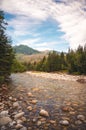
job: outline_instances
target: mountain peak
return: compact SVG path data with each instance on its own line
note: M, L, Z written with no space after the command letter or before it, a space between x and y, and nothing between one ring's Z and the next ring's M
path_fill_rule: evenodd
M39 51L32 48L26 45L17 45L13 47L13 48L16 53L29 55L40 53Z

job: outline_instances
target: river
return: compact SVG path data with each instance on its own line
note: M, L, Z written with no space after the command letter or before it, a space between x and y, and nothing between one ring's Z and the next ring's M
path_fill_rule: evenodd
M50 77L47 78L42 76L38 74L38 76L31 73L16 73L18 74L13 74L11 75L12 83L12 93L16 95L17 97L20 92L21 89L25 90L25 92L23 94L24 99L27 100L27 93L29 92L33 94L38 102L37 102L36 106L38 110L41 108L46 109L50 114L50 119L59 121L61 119L64 117L69 118L70 122L70 126L66 128L68 128L68 130L78 130L80 127L80 130L85 130L86 126L85 121L83 122L79 125L75 125L75 123L77 119L77 115L84 115L86 118L86 84L83 84L76 81L68 80L64 80L56 79L52 78L53 76L53 74L51 74L51 79ZM65 106L65 107L69 107L72 109L70 110L63 110L61 109ZM64 129L60 126L59 125L59 130L62 129ZM57 126L56 129L54 128L51 129L51 128L48 130L52 130L54 129L57 130Z

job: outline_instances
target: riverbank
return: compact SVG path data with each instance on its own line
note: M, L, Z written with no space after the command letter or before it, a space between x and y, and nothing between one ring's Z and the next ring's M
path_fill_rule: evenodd
M26 74L34 75L34 76L48 78L60 80L73 81L78 81L85 82L86 84L86 76L82 75L77 75L79 76L75 75L70 75L63 73L51 73L41 72L31 71L27 71Z

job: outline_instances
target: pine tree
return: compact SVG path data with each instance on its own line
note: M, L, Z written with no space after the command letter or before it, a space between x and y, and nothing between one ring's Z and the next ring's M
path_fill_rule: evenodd
M4 16L4 15L3 11L0 11L0 80L4 79L2 80L6 79L10 74L11 72L11 66L13 61L14 55L12 48L10 44L10 40L9 39L5 33L7 23L5 23Z

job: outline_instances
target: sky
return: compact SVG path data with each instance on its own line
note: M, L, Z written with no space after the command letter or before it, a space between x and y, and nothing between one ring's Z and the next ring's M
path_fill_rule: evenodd
M75 49L80 45L84 46L86 42L86 0L0 0L0 10L3 10L5 14L5 18L8 24L8 26L6 32L8 35L12 40L12 45L18 45L22 44L24 45L28 45L28 46L41 51L48 50L52 50L63 51L67 52L69 48Z

